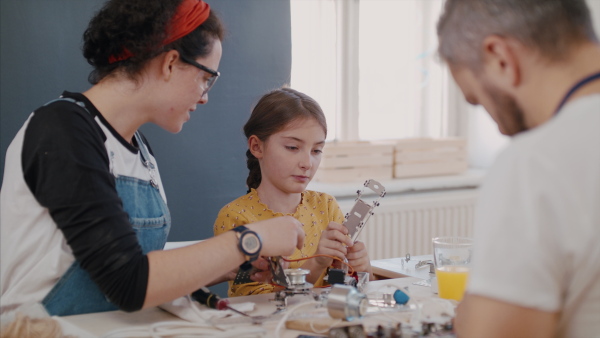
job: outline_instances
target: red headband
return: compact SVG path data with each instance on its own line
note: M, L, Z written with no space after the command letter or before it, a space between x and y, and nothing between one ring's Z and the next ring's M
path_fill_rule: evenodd
M210 12L210 6L202 0L183 0L171 20L170 24L167 29L168 30L167 37L162 43L162 46L169 44L183 37L191 32L205 22L209 16ZM117 56L111 55L109 58L109 64L125 60L133 56L131 52L125 48L123 48L123 52Z

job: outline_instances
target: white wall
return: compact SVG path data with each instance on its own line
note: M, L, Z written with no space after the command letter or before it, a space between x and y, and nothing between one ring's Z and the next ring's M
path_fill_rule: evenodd
M509 137L505 136L500 133L496 124L483 107L479 106L470 106L467 108L468 114L468 145L469 163L471 167L484 169L490 167L498 154L509 142Z
M468 121L469 155L469 162L471 167L480 168L488 168L493 162L498 154L509 142L509 137L503 135L499 132L496 124L482 107L476 107L471 106L467 107ZM586 0L590 9L596 33L600 39L600 0Z
M592 18L594 22L594 24L595 30L597 35L600 35L600 0L588 0L586 1L589 7L592 14Z

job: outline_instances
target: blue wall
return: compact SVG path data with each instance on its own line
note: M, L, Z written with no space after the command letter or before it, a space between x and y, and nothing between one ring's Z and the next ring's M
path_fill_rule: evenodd
M171 134L153 125L147 125L142 128L157 157L173 220L170 241L196 240L212 237L212 225L221 206L246 192L245 140L242 129L253 105L264 92L289 82L291 63L290 18L288 1L274 0L207 0L212 7L220 16L228 29L228 35L223 44L223 56L220 66L221 78L209 94L209 104L199 107L180 134ZM63 90L84 91L89 87L87 76L91 69L81 54L82 35L90 18L103 2L98 0L1 0L0 5L0 122L1 174L3 174L6 150L13 137L31 112L37 107L58 96Z

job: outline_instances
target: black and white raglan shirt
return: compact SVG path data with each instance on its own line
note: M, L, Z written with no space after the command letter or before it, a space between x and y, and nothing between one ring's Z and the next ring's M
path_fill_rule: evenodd
M0 303L3 312L25 303L41 302L47 294L76 259L109 298L121 309L131 311L141 308L145 298L148 276L148 259L143 253L115 187L115 174L150 180L149 173L140 160L138 148L125 140L113 129L89 100L83 94L64 92L62 96L84 103L86 109L72 102L60 100L41 107L31 114L8 148L2 187L0 193L1 265L1 294ZM162 197L166 200L159 174L157 178Z

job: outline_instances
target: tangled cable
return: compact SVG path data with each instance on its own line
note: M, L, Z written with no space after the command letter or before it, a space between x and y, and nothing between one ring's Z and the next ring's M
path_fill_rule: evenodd
M322 254L319 254L311 256L295 259L287 259L283 257L282 258L284 261L289 262L296 262L313 258L318 257L327 257L339 261L350 269L349 274L353 274L355 270L354 269L351 265L346 262L338 257Z

